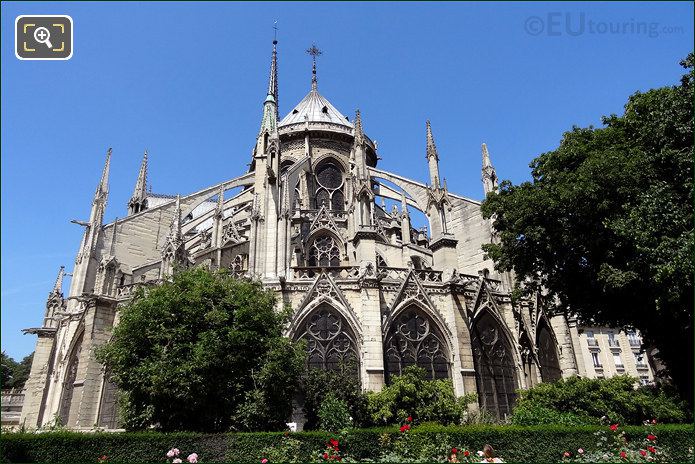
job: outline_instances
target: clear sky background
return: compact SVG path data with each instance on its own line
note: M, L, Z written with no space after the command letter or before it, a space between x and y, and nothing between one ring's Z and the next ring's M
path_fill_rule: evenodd
M20 329L41 325L45 301L61 264L70 273L83 229L68 221L87 218L108 146L113 148L107 221L125 216L144 148L150 152L149 180L155 193L186 194L246 172L258 127L267 84L274 19L279 21L279 106L283 117L309 91L311 63L304 50L314 42L324 51L318 66L319 91L347 116L361 108L366 134L379 142L379 167L426 182L425 120L430 118L440 155L440 167L451 191L473 199L482 199L480 144L486 141L499 177L517 182L530 178L528 164L536 155L556 148L564 132L574 126L600 125L600 116L620 112L632 92L677 83L682 71L678 63L693 47L693 3L687 3L359 3L40 3L2 2L2 89L1 190L2 220L2 349L17 359L33 351L36 336L20 334ZM65 62L20 62L14 55L14 20L19 14L69 14L74 20L74 56Z

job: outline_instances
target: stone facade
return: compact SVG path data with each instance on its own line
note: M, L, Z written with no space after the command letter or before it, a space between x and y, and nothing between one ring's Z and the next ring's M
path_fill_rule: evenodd
M482 217L479 202L449 192L439 173L439 155L429 121L425 129L425 157L430 175L427 185L377 168L377 145L366 135L359 111L351 122L319 93L315 65L309 94L280 121L278 109L277 52L274 44L269 85L248 173L184 196L168 197L147 192L147 153L143 159L132 198L127 202L129 216L104 225L111 154L110 149L94 198L74 266L68 299L62 296L62 269L47 302L43 326L26 330L39 336L21 420L29 428L57 421L72 428L115 427L115 389L94 357L94 349L108 340L118 317L118 309L139 285L155 285L168 278L177 266L200 266L232 269L236 274L258 279L278 294L278 305L291 304L295 314L286 336L308 339L310 366L329 369L344 361L355 361L364 390L379 390L407 365L418 364L433 378L451 378L457 395L476 391L481 406L501 417L509 413L517 389L581 372L575 354L577 338L564 315L547 316L538 300L513 305L510 298L512 275L496 273L480 246L495 239L490 222ZM486 146L482 147L482 180L485 193L497 189L497 177ZM412 227L412 217L420 213L430 226L425 230Z
M577 341L579 345L578 354L578 361L580 376L590 378L606 378L618 375L628 375L639 379L640 383L644 385L654 382L654 372L649 357L643 347L639 331L627 332L622 330L602 327L587 327L578 327L578 334Z

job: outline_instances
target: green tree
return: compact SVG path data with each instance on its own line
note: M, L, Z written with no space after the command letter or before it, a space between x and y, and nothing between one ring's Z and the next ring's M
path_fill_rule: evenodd
M31 369L34 353L32 352L31 354L24 357L21 362L17 363L14 372L14 377L13 386L16 388L22 388L25 384L29 377Z
M294 388L302 371L305 355L303 347L282 336L282 331L289 318L289 311L277 312L274 292L263 289L260 283L236 279L226 273L197 268L176 273L172 281L145 290L141 288L128 305L120 309L120 319L111 341L98 350L97 355L110 371L121 392L124 422L128 428L143 428L155 425L164 430L221 431L233 429L254 430L280 430L290 415Z
M17 364L15 360L9 356L3 351L1 354L1 362L0 366L1 382L2 388L12 388L14 384L14 375L16 368Z
M518 282L515 296L547 291L547 301L557 302L557 308L567 308L585 322L640 329L648 346L654 346L682 395L692 403L693 383L693 246L693 53L680 64L689 70L678 85L634 94L628 99L623 116L604 117L602 128L575 128L565 134L558 149L541 155L532 161L532 181L514 185L508 181L502 182L498 193L489 195L481 207L485 217L494 217L494 226L499 235L499 242L483 246L500 271L514 270Z
M345 365L341 365L335 370L326 370L314 368L307 368L303 375L301 392L303 397L303 405L306 421L304 428L308 430L317 429L320 425L319 411L323 404L326 397L332 395L347 405L352 424L356 426L365 426L367 419L366 415L367 397L362 391L357 366L350 363Z

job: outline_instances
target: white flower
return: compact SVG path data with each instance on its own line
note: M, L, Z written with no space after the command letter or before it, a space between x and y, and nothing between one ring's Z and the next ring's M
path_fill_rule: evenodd
M579 454L583 454L584 452L583 448L579 448L578 451Z
M483 457L484 455L483 451L477 451L477 454L479 457Z

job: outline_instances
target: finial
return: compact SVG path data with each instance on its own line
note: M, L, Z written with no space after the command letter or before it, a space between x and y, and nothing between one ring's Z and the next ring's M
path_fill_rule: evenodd
M216 215L221 217L223 214L224 194L224 188L220 186L220 190L218 195L218 199L216 207Z
M359 109L357 109L355 118L354 127L354 136L355 144L361 144L364 140L364 136L361 117L361 113Z
M112 149L108 148L106 156L106 159L101 178L94 197L100 197L108 193L108 181L110 166L110 162L112 153Z
M276 45L277 43L277 31L278 29L277 25L278 21L276 20L275 19L273 28L274 30L274 37L273 44Z
M427 142L426 157L434 156L438 161L438 155L437 150L432 133L430 120L427 120L426 122Z
M321 55L322 55L322 51L317 48L314 43L310 48L306 50L306 53L312 56L312 62L313 60L312 69L312 90L315 91L317 90L317 79L316 62L316 58Z
M491 162L488 150L486 143L482 143L482 158L483 166L484 168L489 167L491 167Z
M60 266L59 272L52 291L53 294L58 294L62 293L62 284L65 273L64 272L65 266Z

